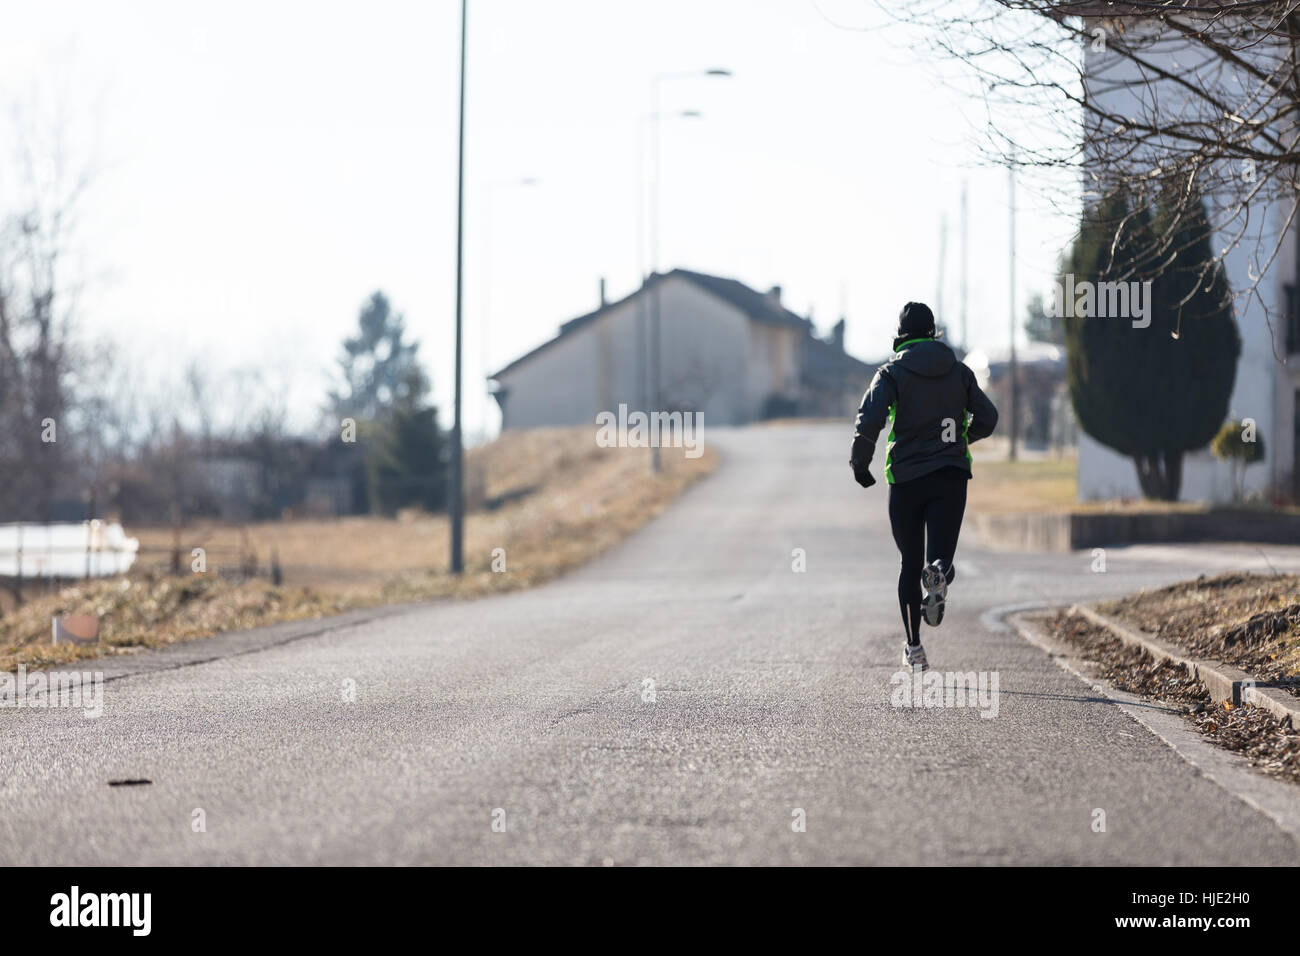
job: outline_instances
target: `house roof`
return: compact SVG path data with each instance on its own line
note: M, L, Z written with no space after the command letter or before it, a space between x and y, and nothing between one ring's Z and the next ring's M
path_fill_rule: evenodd
M840 347L824 340L812 336L805 344L803 355L803 370L807 380L834 381L846 377L870 379L875 373L876 366L862 361L849 354Z
M759 292L736 280L678 268L664 274L652 274L640 288L621 299L608 303L600 308L562 323L557 335L516 359L488 377L495 379L549 348L571 334L617 307L633 299L654 284L675 276L686 279L714 296L723 300L754 320L802 328L811 331L812 325L810 321L785 308L771 295Z
M787 309L772 295L759 292L734 279L714 276L683 269L675 269L667 275L678 275L688 279L714 295L726 301L756 320L796 326L811 329L811 322Z

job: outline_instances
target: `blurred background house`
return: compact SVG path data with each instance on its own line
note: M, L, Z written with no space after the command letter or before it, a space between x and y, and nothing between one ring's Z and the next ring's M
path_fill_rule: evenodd
M1062 346L1040 341L1032 341L1018 347L1016 355L1019 415L1018 439L1021 447L1032 450L1062 451L1077 446L1078 432L1066 381L1065 351ZM979 384L1001 412L997 432L999 437L1008 437L1011 426L1010 352L1008 348L977 349L966 356L965 361L975 374Z
M702 412L709 425L736 425L779 416L851 416L876 369L844 351L845 319L840 319L826 340L817 337L812 321L784 307L779 286L762 293L736 280L680 269L652 276L631 295L563 323L557 335L490 376L491 387L502 412L502 430L593 423L598 413L626 404L631 408ZM656 292L660 319L660 394L657 403L649 370Z

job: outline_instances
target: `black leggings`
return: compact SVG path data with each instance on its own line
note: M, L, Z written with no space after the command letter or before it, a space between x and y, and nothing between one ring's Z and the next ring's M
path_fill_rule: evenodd
M889 513L893 537L901 555L901 567L898 582L899 604L909 645L919 643L921 591L921 573L923 564L943 558L949 583L953 578L952 564L965 508L968 476L959 468L944 468L915 479L890 486Z

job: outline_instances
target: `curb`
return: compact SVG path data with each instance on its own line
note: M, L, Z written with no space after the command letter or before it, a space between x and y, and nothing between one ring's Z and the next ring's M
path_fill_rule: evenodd
M1182 653L1180 649L1157 638L1135 631L1113 618L1085 605L1074 605L1070 611L1109 631L1123 643L1145 651L1155 660L1184 665L1190 673L1202 682L1213 699L1231 702L1235 706L1247 703L1261 708L1281 719L1289 719L1293 727L1300 728L1300 700L1281 689L1258 682L1245 672L1218 661L1192 658Z

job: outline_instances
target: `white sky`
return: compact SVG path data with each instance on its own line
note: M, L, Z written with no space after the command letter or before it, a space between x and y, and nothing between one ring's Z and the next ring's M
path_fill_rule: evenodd
M865 0L471 0L467 137L465 357L467 432L497 422L483 390L483 375L552 335L560 322L594 308L601 275L613 299L630 292L637 278L637 130L655 73L725 67L735 76L666 82L663 110L699 109L704 118L664 122L661 263L735 277L759 289L782 284L786 303L827 330L845 307L850 351L868 360L885 354L898 309L906 299L935 300L941 215L950 222L944 302L951 326L957 323L960 195L963 179L970 187L969 312L973 345L1002 346L1008 339L1007 176L1003 170L975 168L978 108L936 79L936 65L908 47L900 33L841 29L881 20ZM311 422L339 347L370 291L382 288L407 318L432 374L442 422L449 424L454 287L459 2L274 3L0 2L0 103L38 95L76 117L78 138L101 173L89 199L85 241L92 281L82 298L82 328L123 341L147 365L178 363L197 355L212 368L258 363L290 388L297 421ZM1018 228L1019 313L1029 292L1046 288L1072 223L1047 215L1023 189ZM536 177L534 188L507 185L521 177Z

